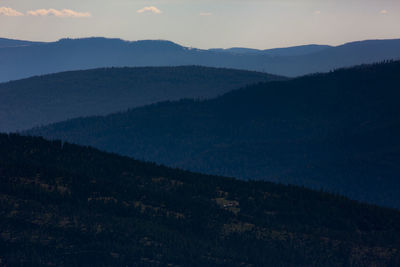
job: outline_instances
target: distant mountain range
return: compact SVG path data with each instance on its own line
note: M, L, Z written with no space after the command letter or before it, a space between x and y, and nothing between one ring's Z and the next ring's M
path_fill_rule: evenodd
M400 61L338 70L327 74L312 75L285 81L274 81L251 86L230 92L218 98L204 101L187 100L157 104L103 117L80 118L29 131L30 134L87 145L137 158L200 172L249 179L257 179L301 185L341 193L358 200L400 208L400 189L399 185L400 171L400 107L399 103L400 95L399 79L400 75Z
M216 97L235 89L254 83L286 79L282 77L255 72L227 69L220 69L201 67L189 66L185 67L159 67L137 68L115 68L68 72L31 78L7 83L0 84L0 132L8 132L21 130L83 116L104 115L161 101L176 100L187 98L202 99Z
M169 41L157 41L153 40L129 42L118 39L92 38L84 39L63 39L57 42L45 43L33 43L29 45L4 45L7 47L0 47L0 82L24 78L31 76L74 70L108 67L165 66L198 65L212 67L221 67L259 71L291 77L318 72L326 72L337 68L400 58L400 39L386 40L373 40L350 43L335 47L313 45L261 51L242 48L236 48L225 50L206 50L184 47ZM19 42L11 40L9 42L14 43Z
M8 39L4 38L0 38L0 48L14 47L29 46L35 45L44 44L43 42L35 42L19 40Z
M102 152L95 149L58 142L50 142L43 139L0 134L0 265L5 266L208 266L378 266L394 267L400 265L400 212L393 210L358 203L342 197L295 187L278 185L265 182L248 182L181 171Z
M283 48L268 49L264 50L244 48L239 47L226 49L208 49L211 51L219 52L223 52L235 54L249 54L258 55L281 56L296 56L305 55L318 52L328 48L332 48L332 46L324 45L304 45L302 46L298 46Z

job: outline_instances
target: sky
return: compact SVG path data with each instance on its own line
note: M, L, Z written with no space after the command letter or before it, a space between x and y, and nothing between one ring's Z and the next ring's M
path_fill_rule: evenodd
M0 0L0 37L38 41L55 41L61 38L77 38L97 36L119 38L127 40L160 39L169 40L182 45L205 49L212 48L245 47L263 49L308 44L322 44L337 45L352 41L371 39L383 39L400 38L400 0Z

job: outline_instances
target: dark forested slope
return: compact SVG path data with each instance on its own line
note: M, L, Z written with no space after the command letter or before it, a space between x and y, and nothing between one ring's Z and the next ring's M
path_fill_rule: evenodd
M0 135L0 265L5 266L221 266L400 266L400 213L396 211L357 203L338 196L264 182L247 182L186 172L140 162L127 158L57 141L49 142L39 138Z
M154 105L108 116L73 120L34 130L29 133L98 147L102 149L147 160L196 171L248 179L260 179L295 184L342 193L359 200L400 208L400 138L400 62L387 63L339 70L326 74L313 75L287 81L265 83L234 91L216 99L205 101L184 101Z
M68 72L31 78L7 83L0 84L0 132L20 130L82 116L103 115L161 101L174 100L185 98L211 98L252 83L280 79L284 79L277 76L254 72L226 69L221 69L190 66L186 67L160 67L138 68L115 68Z

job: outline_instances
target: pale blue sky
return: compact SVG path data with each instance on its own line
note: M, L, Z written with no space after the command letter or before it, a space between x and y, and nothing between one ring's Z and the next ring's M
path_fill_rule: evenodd
M201 48L222 47L238 47L269 48L314 43L335 45L357 40L391 38L400 38L400 0L227 0L28 0L0 0L0 37L45 41L52 41L65 37L86 37L93 36L116 37L128 40L153 39L167 39L183 45Z

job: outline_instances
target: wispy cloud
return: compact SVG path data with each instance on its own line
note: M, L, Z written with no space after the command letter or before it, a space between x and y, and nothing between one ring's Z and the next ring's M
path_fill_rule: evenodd
M147 12L155 14L161 14L162 12L161 10L154 6L149 6L145 7L141 9L137 10L137 13L147 13Z
M0 15L4 16L15 17L20 16L24 16L24 14L18 11L8 7L0 7Z
M32 10L27 12L28 15L35 16L52 16L64 18L86 18L91 17L91 13L87 12L78 12L73 10L67 9L58 10L56 9L39 9L35 10Z
M384 9L380 11L380 14L388 14L389 12L385 9Z
M212 13L208 12L204 12L200 13L200 16L212 16Z

